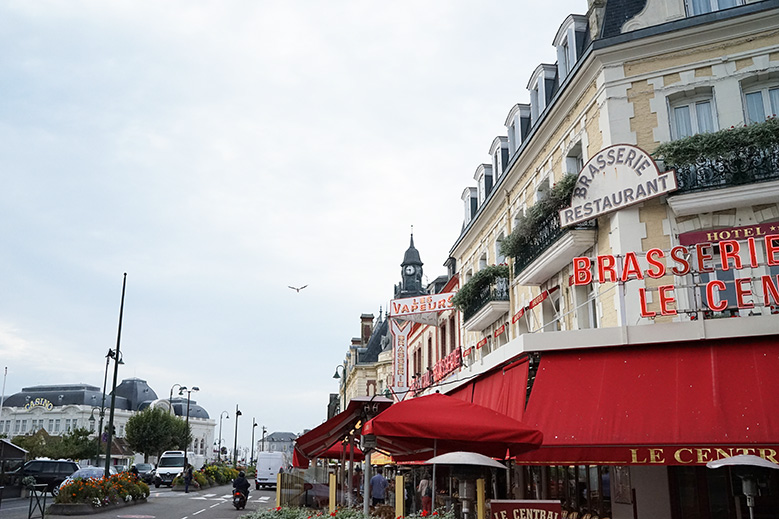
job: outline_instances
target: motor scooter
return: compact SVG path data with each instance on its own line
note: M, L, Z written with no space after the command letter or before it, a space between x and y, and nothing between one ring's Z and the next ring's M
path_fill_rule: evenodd
M247 493L237 489L233 489L233 506L237 509L244 509L247 503L248 496Z

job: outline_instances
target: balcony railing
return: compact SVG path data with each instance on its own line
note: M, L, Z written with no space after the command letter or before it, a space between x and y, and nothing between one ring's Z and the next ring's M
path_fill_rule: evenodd
M494 301L509 301L508 279L504 278L497 278L495 282L482 288L477 298L474 299L473 302L464 309L464 321L468 321L472 317L487 304Z
M713 159L701 157L693 164L675 167L678 185L678 189L674 194L682 194L776 180L779 180L779 145L768 148L741 148L727 156ZM675 166L668 164L669 169Z
M529 241L527 245L515 258L514 275L516 276L520 273L537 258L561 237L568 232L575 230L588 230L597 228L597 220L591 220L579 223L573 226L561 228L558 214L554 213L549 216L540 222L533 237Z

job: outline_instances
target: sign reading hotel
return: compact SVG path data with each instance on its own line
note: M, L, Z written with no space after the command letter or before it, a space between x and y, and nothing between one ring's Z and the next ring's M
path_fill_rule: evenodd
M426 295L415 297L391 300L390 305L391 312L392 317L401 319L407 316L431 312L447 310L454 308L452 302L455 292L449 292L430 295Z
M617 144L601 150L587 162L579 173L572 195L570 207L559 211L561 227L566 227L578 223L660 196L677 189L675 171L660 172L654 160L645 152L636 146L625 144Z
M490 519L561 519L562 515L562 508L560 500L496 500L494 499L490 501Z

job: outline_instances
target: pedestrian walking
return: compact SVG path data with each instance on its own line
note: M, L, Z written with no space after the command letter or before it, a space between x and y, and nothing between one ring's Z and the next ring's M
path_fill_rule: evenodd
M387 489L389 485L387 480L379 469L376 466L377 472L370 480L370 493L373 506L384 503Z
M420 492L423 511L430 513L432 506L432 486L429 473L424 473L424 474L418 486L418 492Z
M193 477L193 468L191 464L189 464L186 469L184 477L185 487L185 493L189 493L189 487Z

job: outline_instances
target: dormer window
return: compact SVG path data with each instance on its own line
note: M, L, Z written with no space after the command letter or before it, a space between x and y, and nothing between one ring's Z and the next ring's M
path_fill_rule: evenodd
M484 202L491 191L493 186L493 170L491 164L480 164L477 168L473 179L477 181L478 189L477 193L478 195L478 205L481 206Z
M494 173L494 183L497 184L497 180L505 174L508 164L509 156L508 137L499 136L494 139L489 151L492 163L492 170Z
M558 30L553 43L557 50L557 55L558 61L557 66L560 83L571 72L580 56L585 46L585 42L587 35L587 17L582 15L572 15L568 16Z
M531 117L532 124L535 124L553 96L556 86L557 66L548 64L541 64L536 69L531 77L527 87L530 93Z
M464 223L466 224L470 222L473 217L476 213L477 209L477 188L473 187L466 187L461 197L464 203Z
M513 156L524 141L530 129L531 112L529 104L516 104L512 108L507 117L505 123L508 133L508 146L509 156Z
M689 16L694 16L738 6L743 4L743 0L686 0L686 5Z

